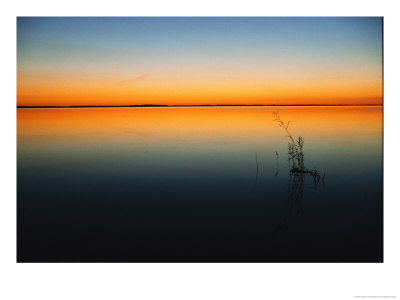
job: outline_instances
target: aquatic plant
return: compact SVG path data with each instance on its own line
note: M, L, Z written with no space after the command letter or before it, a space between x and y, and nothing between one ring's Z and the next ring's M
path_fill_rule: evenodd
M309 175L313 177L314 183L316 186L321 178L320 174L315 168L311 170L305 167L304 162L304 155L303 151L304 143L304 137L299 136L297 139L294 138L289 130L290 121L286 122L286 123L281 120L278 110L277 112L273 112L274 116L274 121L276 121L280 127L284 129L289 139L288 146L288 153L289 169L291 174L296 175L296 174L301 175ZM325 181L325 174L322 180Z
M257 152L255 152L256 167L256 176L254 184L256 185L258 177L258 173L259 169L258 164Z

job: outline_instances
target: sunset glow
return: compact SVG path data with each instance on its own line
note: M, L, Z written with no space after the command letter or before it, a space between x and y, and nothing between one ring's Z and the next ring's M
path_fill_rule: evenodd
M139 105L146 104L167 105L266 104L382 104L382 18L17 18L17 106L121 105Z

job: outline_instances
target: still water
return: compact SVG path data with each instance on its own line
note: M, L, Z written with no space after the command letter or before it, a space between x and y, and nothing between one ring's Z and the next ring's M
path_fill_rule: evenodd
M383 262L382 107L181 107L177 108L94 108L62 109L17 109L17 241L18 261L25 262L319 262ZM315 185L312 177L306 175L301 181L290 175L287 157L288 139L285 132L274 120L273 113L277 109L283 121L290 121L291 134L304 137L305 166L316 170L325 178Z

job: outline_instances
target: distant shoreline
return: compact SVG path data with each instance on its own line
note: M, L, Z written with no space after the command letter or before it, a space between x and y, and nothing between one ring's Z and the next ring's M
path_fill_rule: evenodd
M350 106L354 107L355 106L383 106L383 104L358 104L360 105L354 104L301 104L303 105L295 104L288 104L284 105L278 104L271 104L267 105L257 104L248 105L242 104L237 105L233 104L228 104L206 105L154 105L151 104L147 105L101 105L97 106L93 105L71 106L17 106L17 109L45 108L131 108L131 107L135 108L164 107L168 108L169 107L309 107L307 106L314 107L330 107L343 106L345 107Z

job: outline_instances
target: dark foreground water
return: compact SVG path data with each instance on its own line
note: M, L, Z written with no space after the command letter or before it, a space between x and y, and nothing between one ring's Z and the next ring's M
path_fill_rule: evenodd
M274 122L272 113L277 108L259 107L211 107L207 108L120 108L98 109L18 109L17 186L17 254L19 262L383 262L382 107L278 107L282 119L291 123L293 135L305 137L305 166L317 169L325 178L315 185L312 177L290 176L287 159L287 138L284 131Z

